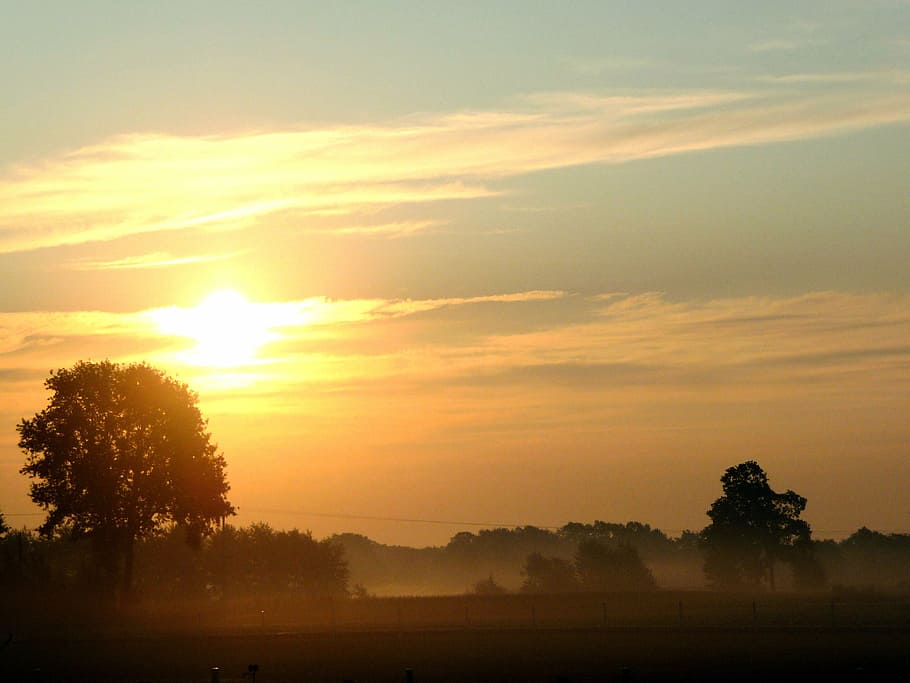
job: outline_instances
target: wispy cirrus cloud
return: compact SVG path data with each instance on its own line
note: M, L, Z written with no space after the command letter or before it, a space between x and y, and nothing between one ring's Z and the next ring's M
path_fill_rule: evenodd
M343 236L361 236L393 239L411 236L422 233L439 226L444 225L444 221L401 221L386 223L355 225L345 225L338 227L333 227L317 229L309 229L305 232L328 235Z
M796 38L794 39L775 39L762 41L750 44L748 50L754 53L781 52L790 52L824 44L824 41L804 38Z
M579 93L540 93L516 100L508 107L496 110L413 116L377 125L328 127L191 137L160 134L123 135L38 164L13 168L0 183L0 253L112 239L140 233L192 229L219 230L287 223L298 216L350 216L404 204L489 197L500 193L497 181L537 171L594 163L614 163L738 145L756 145L823 136L910 120L910 92L854 77L815 79L827 87L801 91L806 75L778 76L773 90L650 92L622 95ZM422 233L419 220L408 223L342 228L339 235L364 234L400 236Z
M244 252L239 251L230 253L185 256L179 257L166 252L156 252L134 256L129 256L118 259L99 261L81 260L68 263L65 267L75 270L115 270L154 269L193 265L216 262L231 259L243 254Z

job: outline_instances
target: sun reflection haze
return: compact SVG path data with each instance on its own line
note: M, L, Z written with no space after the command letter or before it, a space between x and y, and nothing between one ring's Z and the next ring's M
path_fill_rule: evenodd
M300 322L294 312L283 307L270 304L250 302L243 294L231 289L223 289L210 294L197 306L190 308L171 307L153 310L150 314L162 333L189 338L195 341L194 346L176 354L180 361L196 366L223 368L234 368L268 362L261 355L262 348L268 343L280 339L281 335L276 328Z

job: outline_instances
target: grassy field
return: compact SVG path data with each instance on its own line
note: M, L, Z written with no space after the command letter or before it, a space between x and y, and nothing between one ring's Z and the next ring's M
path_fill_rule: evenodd
M405 669L412 669L414 683L460 681L506 682L716 680L795 680L799 679L906 680L910 670L910 602L897 599L834 601L824 596L763 596L755 598L743 595L659 593L651 595L604 595L413 598L334 602L251 601L225 609L223 605L181 605L181 609L144 606L103 618L44 613L34 604L30 615L20 615L13 641L0 652L0 677L12 681L209 681L211 666L219 667L222 682L252 680L241 676L251 662L261 666L256 681L369 682L405 682Z

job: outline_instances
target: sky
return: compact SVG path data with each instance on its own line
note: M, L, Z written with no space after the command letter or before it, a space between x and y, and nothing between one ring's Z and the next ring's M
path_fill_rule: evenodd
M460 530L529 524L556 527L571 521L643 521L673 534L704 527L724 469L753 458L766 468L773 488L801 493L816 537L842 537L861 527L910 532L910 6L903 0L624 2L30 2L0 1L0 455L0 508L14 526L37 526L42 518L30 501L15 425L45 406L47 373L85 359L151 363L190 385L224 455L240 525L259 520L325 535L350 530L390 544L442 544Z

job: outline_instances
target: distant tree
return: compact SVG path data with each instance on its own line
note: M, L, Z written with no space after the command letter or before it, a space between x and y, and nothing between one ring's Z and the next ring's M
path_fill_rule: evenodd
M578 583L573 565L569 562L559 557L546 557L536 552L528 555L521 573L525 578L521 588L522 593L564 593L578 590Z
M876 586L881 588L907 590L910 586L910 534L902 533L883 533L862 527L841 542L838 548L840 559L836 571L837 583L855 587L863 587Z
M634 547L642 556L653 557L670 554L674 551L674 543L659 529L651 527L649 524L632 521L625 523L611 523L597 520L592 524L586 524L575 522L571 522L563 526L559 531L560 536L578 544L588 540L593 540L612 546L621 544Z
M811 531L809 524L799 518L806 505L806 499L790 490L779 494L770 488L766 474L756 461L748 461L727 469L721 479L724 494L714 502L707 513L712 522L701 533L706 553L705 572L712 584L719 587L733 587L745 584L755 586L766 584L773 590L775 586L775 565L778 561L792 559L795 548L809 542Z
M10 530L6 523L2 511L0 511L0 536L4 535Z
M492 595L501 595L507 592L503 586L496 582L492 574L487 578L476 582L473 589L473 594L489 596Z
M680 535L675 541L675 545L678 552L685 553L694 553L699 551L702 541L702 535L698 532L686 529L682 531Z
M818 544L813 541L798 542L790 549L786 558L792 568L794 587L798 590L817 590L825 587L827 580L827 575L816 551Z
M212 536L207 555L211 583L225 595L248 590L254 593L296 593L308 596L333 596L340 597L348 595L349 570L342 544L330 539L316 541L310 532L290 531L277 531L264 523L256 523L247 527L235 528L229 525Z
M656 586L655 579L633 546L622 543L611 545L588 539L579 545L575 558L575 568L580 586L583 590L594 591L633 591L654 590Z
M226 498L229 487L225 478L225 459L212 441L192 390L147 364L121 365L107 361L78 363L71 368L53 371L44 385L52 393L47 407L30 419L23 419L17 426L20 447L28 456L21 472L32 478L30 497L49 514L39 530L46 536L66 527L73 538L90 537L102 560L110 586L118 579L125 593L132 589L134 542L152 536L170 522L187 529L188 540L197 542L234 510Z
M364 585L360 583L356 583L350 590L350 598L361 600L368 599L373 596L371 596L368 590Z

